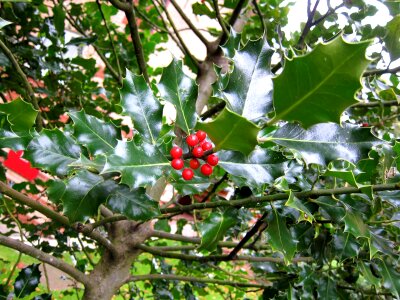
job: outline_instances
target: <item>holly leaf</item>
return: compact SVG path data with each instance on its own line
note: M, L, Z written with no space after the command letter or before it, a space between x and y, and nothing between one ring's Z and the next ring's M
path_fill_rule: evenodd
M25 150L32 138L32 136L27 132L15 134L16 133L6 130L0 128L0 148L9 148L15 150Z
M158 202L150 198L146 193L145 189L141 188L130 190L127 186L119 185L118 187L110 197L107 202L108 206L114 211L118 212L124 215L130 219L138 221L146 221L151 219L156 216L161 214L159 210Z
M59 129L49 130L45 129L40 132L40 134L32 139L28 146L25 156L35 167L39 167L59 176L66 176L72 168L68 165L79 158L81 152L80 148L71 137L65 135Z
M400 15L396 15L392 20L386 24L386 27L387 33L384 39L385 44L388 51L390 55L390 57L392 61L397 60L400 56Z
M6 20L0 17L0 29L2 29L2 28L11 24L13 23L11 22Z
M279 153L268 149L257 148L247 156L246 156L241 153L232 151L219 151L217 154L219 158L219 166L229 173L234 181L240 184L244 180L244 184L256 189L265 184L272 183L277 178L283 175L286 164L286 158ZM238 176L238 180L234 179Z
M98 37L95 35L87 37L81 37L73 38L66 44L67 46L72 45L76 46L83 45L88 45L92 44L97 41Z
M168 67L164 68L158 87L162 98L174 105L177 113L176 123L181 129L187 133L193 128L196 122L197 115L195 106L198 93L198 87L195 81L183 73L182 67L182 63L174 59Z
M273 80L274 86L273 101L276 114L274 120L298 121L306 128L318 123L329 122L339 123L342 112L349 106L356 103L355 94L361 87L360 78L368 64L368 60L365 57L365 51L371 42L346 43L341 36L326 44L320 44L309 54L286 61L284 68L281 74Z
M257 135L260 128L245 118L231 111L225 107L223 111L213 120L207 123L199 122L197 123L196 128L207 132L208 136L215 145L214 150L215 152L221 149L239 151L246 155L253 151L258 142L257 139Z
M12 131L16 132L23 131L28 131L32 127L35 122L38 113L33 107L30 103L24 101L20 98L4 104L0 104L0 112L7 114L7 119L11 126Z
M74 134L78 141L78 142L87 147L87 148L93 156L100 154L108 153L114 150L117 143L117 139L119 136L115 127L111 124L103 121L93 116L88 115L82 110L78 112L69 113L70 116L74 123Z
M221 46L221 48L223 52L225 57L232 58L233 58L236 52L236 51L240 49L241 41L241 33L236 32L233 28L234 27L231 27L229 36L227 40L223 46Z
M303 204L301 200L296 197L295 196L292 191L290 189L288 201L285 204L285 206L291 207L299 211L302 215L302 219L303 219L311 223L311 225L314 220L314 219L313 215L307 207Z
M370 264L367 262L363 262L359 261L358 264L358 268L361 272L363 276L368 282L376 287L379 287L379 279L373 275L370 268Z
M211 213L202 223L198 225L201 236L201 244L198 250L206 250L211 251L215 250L219 241L223 239L224 236L228 229L237 223L237 210L231 208L223 211L216 211Z
M355 212L348 208L344 217L343 220L345 224L345 228L344 231L350 233L357 238L361 237L370 238L370 232L368 227L364 222L361 215L359 213Z
M344 123L343 127L332 123L317 124L306 130L297 124L290 124L285 125L277 130L268 140L280 145L293 149L298 150L307 164L315 163L326 166L328 162L339 159L347 160L354 163L363 158L368 158L368 153L372 147L385 142L372 135L369 128L364 128Z
M153 145L145 143L137 146L134 141L124 142L126 141L119 141L111 156L107 156L107 161L102 172L102 173L117 172L122 175L121 182L128 185L131 189L135 189L139 187L144 187L147 185L153 185L162 174L164 168L170 164L166 157Z
M333 247L335 251L337 258L341 261L346 260L344 259L355 257L359 254L360 250L360 246L356 239L349 233L342 232L338 231L333 237Z
M400 299L400 273L396 271L396 269L390 264L386 261L382 260L379 264L380 273L382 277L383 281L383 286L392 292L394 296L398 299Z
M60 204L62 201L62 197L66 189L66 186L64 182L60 180L55 180L48 183L48 186L46 192L49 200L55 204Z
M286 225L285 217L278 215L278 213L274 208L272 212L268 218L268 227L266 231L269 237L268 241L273 249L273 250L281 252L284 256L285 263L290 263L293 258L296 251L296 246L298 242L292 236Z
M139 131L146 140L153 144L155 144L160 132L162 124L162 119L163 107L159 101L157 100L152 91L142 76L138 76L127 70L125 79L123 81L123 86L120 90L121 101L121 105L125 114L131 117L133 121L135 129Z
M266 115L272 108L272 93L273 89L272 80L272 75L270 68L271 57L273 53L266 39L263 38L256 41L249 41L244 48L236 52L233 58L234 68L229 77L229 81L223 92L224 98L227 102L230 109L236 113L250 120L256 120Z
M39 269L39 264L32 264L22 269L15 280L14 285L14 292L17 298L22 298L31 294L38 286L40 282L41 273Z
M66 187L62 197L63 207L64 208L63 212L68 218L71 223L79 221L84 221L97 213L99 205L105 202L110 195L117 187L117 185L114 180L105 180L102 176L88 172L87 170L81 170L66 182Z

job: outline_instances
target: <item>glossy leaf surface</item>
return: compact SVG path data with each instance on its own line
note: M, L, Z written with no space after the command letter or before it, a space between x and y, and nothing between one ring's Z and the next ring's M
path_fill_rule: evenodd
M3 129L0 128L0 148L10 148L14 150L22 150L26 148L32 138L32 137L28 132L15 134L14 132Z
M396 271L396 269L390 264L386 261L382 260L379 264L380 274L382 275L383 281L383 286L392 292L395 297L400 298L400 273Z
M276 114L275 120L298 121L306 128L318 123L327 122L339 122L340 115L349 106L356 103L355 96L356 91L361 88L360 77L369 63L365 56L365 51L370 42L350 43L344 41L340 36L332 41L326 44L320 44L309 54L286 61L283 71L274 81L273 101Z
M15 132L22 131L28 131L32 127L36 120L37 112L30 103L26 102L19 98L11 102L3 104L0 104L0 112L7 114L7 119L11 125L11 129Z
M103 121L93 116L87 115L82 109L82 111L70 113L69 114L74 122L74 133L79 143L86 146L90 152L94 156L100 154L107 153L111 152L117 144L117 139L119 135L116 128L111 124Z
M210 122L205 123L201 122L197 123L196 128L205 131L214 144L215 145L214 152L222 149L227 150L232 150L241 152L246 155L253 151L258 142L257 141L257 135L260 128L253 123L226 108L214 119Z
M392 60L396 60L396 59L400 58L400 15L396 15L391 21L387 23L386 27L387 33L384 39L386 47L389 53Z
M141 145L136 145L134 141L124 142L126 141L119 141L112 155L107 157L107 161L102 173L117 172L122 175L121 182L128 185L132 189L154 184L158 178L162 175L163 168L170 165L170 164L166 157L160 153L158 149L153 145L145 143Z
M80 148L71 137L64 135L59 129L51 130L45 129L29 143L25 156L34 166L39 167L51 172L56 175L61 176L66 175L72 168L68 165L79 158L81 152Z
M120 90L121 101L121 105L124 111L124 114L129 115L133 121L135 129L139 131L148 142L155 144L161 130L163 107L159 101L154 95L153 92L144 79L143 76L138 76L127 70L126 72L126 76L123 81L123 86Z

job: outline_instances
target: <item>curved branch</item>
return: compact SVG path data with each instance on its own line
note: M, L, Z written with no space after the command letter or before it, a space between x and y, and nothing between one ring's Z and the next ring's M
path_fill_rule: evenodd
M87 228L85 226L80 230L75 226L70 224L68 218L45 206L23 194L15 190L8 186L3 182L0 181L0 192L25 205L39 212L53 220L65 226L74 228L75 230L81 231L85 235L93 239L106 248L112 253L116 253L116 250L112 243L100 233L96 231L91 231Z
M46 253L40 250L25 244L21 242L5 236L0 234L0 244L13 249L37 259L54 267L64 272L76 280L86 285L90 283L89 279L86 275L65 262L64 261Z
M247 206L245 207L261 205L259 203L279 201L288 199L288 194L284 193L280 193L278 194L269 195L258 197L250 197L242 199L228 201L224 200L204 203L196 203L189 205L160 209L162 213L187 212L197 209L207 209L219 207L240 207ZM314 190L298 192L294 192L294 196L300 199L315 198L322 196L338 195L343 194L362 193L361 188L351 187L340 187L342 188ZM373 191L400 190L400 183L394 183L390 184L386 184L372 185Z
M11 62L16 71L21 78L27 92L27 96L29 101L38 112L38 114L36 120L36 124L38 131L41 131L42 127L43 127L42 122L41 111L34 93L34 91L25 74L21 68L17 60L9 48L4 44L2 40L0 40L0 48Z
M229 32L224 23L224 21L220 13L219 7L218 4L218 0L213 0L213 3L217 19L221 27L224 34L228 36L229 34Z
M134 281L157 280L161 279L164 280L173 280L191 282L196 282L207 283L211 284L224 285L238 287L261 288L266 288L270 286L270 285L258 283L240 282L222 280L202 278L188 276L184 276L169 274L148 274L146 275L135 275L130 277L125 283L128 283Z
M364 77L377 75L388 74L395 74L399 72L400 72L400 66L395 68L389 69L390 68L385 69L381 69L369 70L365 71L363 74Z
M386 101L382 102L378 101L372 102L360 102L350 106L350 108L361 108L370 107L387 106L398 106L399 104L400 103L396 100L391 100L393 101Z
M154 255L169 258L191 261L205 262L212 261L237 261L260 262L285 263L284 259L273 257L267 257L245 256L236 256L232 258L228 255L218 255L200 256L184 254L171 252L167 252L143 245L137 245L136 248ZM308 257L297 257L292 260L292 263L307 262L312 262L314 258Z
M241 11L243 7L246 2L246 0L239 0L229 20L229 24L232 28L234 26L236 21L240 15ZM220 40L219 45L223 45L226 41L229 35L224 32L223 32L220 38Z
M310 9L311 5L311 0L308 0L308 9L307 7L308 16L307 21L304 27L300 37L297 43L297 47L299 48L303 48L305 39L310 30L313 25L313 22L316 11L320 0L318 0L316 1L312 10Z

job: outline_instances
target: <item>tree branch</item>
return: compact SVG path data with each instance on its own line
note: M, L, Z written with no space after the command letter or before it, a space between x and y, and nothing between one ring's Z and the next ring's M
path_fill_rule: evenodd
M256 11L258 16L259 16L263 31L265 35L267 34L266 29L265 21L259 6L257 2L257 0L252 0L252 3Z
M381 101L369 102L360 102L350 106L349 108L362 108L369 107L388 106L398 106L399 104L400 103L396 100L391 100L393 101L387 101L379 102Z
M270 285L258 283L240 282L213 279L193 277L189 276L184 276L169 274L149 274L145 275L135 275L130 277L125 283L128 283L134 281L157 280L173 280L191 282L198 282L212 284L232 286L237 287L262 288L266 288L270 286Z
M21 242L5 236L0 234L0 244L5 246L16 250L20 252L28 255L52 266L64 272L76 280L86 285L90 283L88 277L83 273L76 269L72 266L63 261L40 250L33 247L27 245Z
M106 248L112 253L116 253L116 250L112 243L100 233L96 231L89 231L85 226L80 230L75 226L70 224L68 218L59 214L55 211L47 207L19 192L6 185L5 183L0 181L0 192L25 205L39 212L53 220L65 226L74 228L76 230L81 231L85 235L93 239Z
M288 199L288 194L284 193L277 194L269 195L258 197L250 197L242 199L228 201L224 200L212 202L200 203L196 203L189 205L160 209L162 213L186 212L198 209L207 209L219 207L242 207L257 206L265 202L279 201ZM362 193L361 188L349 187L340 187L342 188L314 190L308 191L294 192L294 196L300 199L315 198L322 196L338 195L343 194ZM390 184L386 184L372 185L373 191L400 190L400 183L394 183Z
M207 49L210 47L210 43L200 32L197 28L190 20L187 16L182 10L179 5L174 1L176 0L170 0L174 7L185 22L190 28L193 32L202 42L206 47ZM167 11L166 7L165 10L166 11Z
M43 127L43 121L41 115L41 111L34 93L34 91L25 74L21 68L17 60L11 51L5 44L1 39L0 41L0 47L3 52L11 62L14 68L22 80L22 82L24 85L26 89L26 95L29 101L33 106L38 113L36 120L36 124L38 132L39 131L41 131Z
M223 110L226 105L226 102L224 101L222 101L212 107L202 114L200 116L201 120L203 121L207 119L217 113Z
M313 20L320 0L318 0L316 1L312 10L310 10L311 4L311 0L308 0L308 6L307 10L308 12L308 16L307 21L304 27L300 37L297 43L297 47L301 49L302 48L304 47L304 42L306 37L310 30L313 25Z
M210 261L237 261L260 262L266 262L281 263L279 264L285 263L284 259L272 257L241 256L236 256L233 258L229 257L229 255L218 255L200 256L184 254L171 252L167 252L160 250L144 245L137 245L136 247L141 250L149 253L154 255L168 258L179 259L189 261L207 262ZM314 258L308 257L299 257L292 260L293 263L306 262L312 262Z
M224 21L220 13L219 7L218 4L218 0L213 0L213 4L215 11L217 19L221 27L224 34L228 36L229 34L229 32L224 23Z
M384 69L380 69L368 70L363 73L364 78L365 77L377 75L388 74L395 74L399 72L400 72L400 66L395 68L389 69L390 68Z
M246 0L239 0L228 22L231 27L233 27L240 14L243 7L246 2ZM224 32L223 32L220 38L220 40L219 45L223 45L226 41L229 35Z
M130 10L132 7L129 3L120 1L118 0L109 0L112 5L120 10L125 11Z

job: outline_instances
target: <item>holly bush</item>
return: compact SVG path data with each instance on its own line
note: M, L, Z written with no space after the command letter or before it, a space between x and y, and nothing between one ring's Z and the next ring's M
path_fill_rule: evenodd
M0 299L9 297L43 299L75 297L86 299L145 299L149 293L156 299L383 299L400 298L399 233L399 93L398 60L400 56L400 4L396 1L334 1L308 1L306 21L299 32L287 32L288 14L295 1L250 1L234 0L193 2L191 8L194 17L214 19L219 26L207 29L207 35L195 25L180 3L154 0L71 3L34 1L28 2L0 1L0 96L0 146L4 159L9 150L23 150L25 158L47 175L47 179L14 184L7 179L4 166L0 168L0 214L5 228L0 235L0 244L35 258L35 262L18 271L21 255L15 260L2 257L3 265ZM38 264L50 265L62 271L76 283L61 294L38 284L42 273L51 280ZM167 39L173 40L181 51L182 59L174 58L165 68L151 68L147 63L151 54L162 50ZM207 55L201 60L188 47L190 40L183 39L172 12L178 15L205 48ZM103 81L94 80L100 61L105 65ZM386 24L372 24L383 11L389 16ZM42 220L35 225L20 220L24 214ZM93 50L98 61L81 53ZM126 26L115 21L117 16L124 16Z

